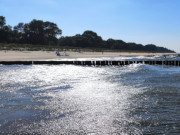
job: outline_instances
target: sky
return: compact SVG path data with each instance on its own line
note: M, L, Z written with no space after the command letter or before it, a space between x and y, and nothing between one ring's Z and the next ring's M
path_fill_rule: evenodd
M118 39L122 40L126 42L131 42L140 43L144 45L149 44L154 44L158 46L165 47L180 53L180 0L0 0L0 16L5 16L7 25L15 26L20 22L28 23L34 19L46 21L50 21L56 23L62 31L62 36L72 36L76 34L81 34L87 30L91 30L95 32L99 35L105 40L109 38Z

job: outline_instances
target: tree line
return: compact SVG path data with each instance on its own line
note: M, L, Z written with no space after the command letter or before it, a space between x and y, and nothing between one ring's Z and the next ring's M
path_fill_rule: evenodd
M48 45L65 46L83 48L98 48L111 50L124 51L137 51L158 52L175 52L173 51L163 47L159 47L155 45L151 44L145 45L133 43L127 43L122 40L115 40L113 39L103 40L101 36L97 35L97 33L88 30L86 31L82 34L78 34L74 36L62 36L61 38L62 31L55 23L47 21L37 20L35 19L28 23L19 23L15 26L13 27L9 25L6 25L6 20L4 16L0 16L0 43L10 43L25 44L40 45L44 45L44 46Z

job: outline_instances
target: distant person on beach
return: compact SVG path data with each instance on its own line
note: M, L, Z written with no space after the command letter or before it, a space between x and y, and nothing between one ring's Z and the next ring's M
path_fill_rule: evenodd
M57 49L56 51L56 55L59 56L60 56L60 53Z

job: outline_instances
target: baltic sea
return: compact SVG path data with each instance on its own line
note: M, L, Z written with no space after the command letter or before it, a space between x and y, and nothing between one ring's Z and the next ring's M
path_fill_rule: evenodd
M136 64L125 66L86 66L64 65L32 65L28 66L18 65L4 66L6 65L0 65L0 134L53 134L86 134L95 135L114 134L112 135L121 134L129 135L134 134L180 134L180 67Z

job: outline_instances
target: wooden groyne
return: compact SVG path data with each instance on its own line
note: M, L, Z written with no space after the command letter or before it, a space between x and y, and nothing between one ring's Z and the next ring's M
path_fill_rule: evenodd
M176 66L180 66L180 61L174 60L176 61L171 61L165 60L161 61L159 60L155 61L153 60L137 61L126 60L124 61L0 61L0 64L3 65L45 65L43 64L52 65L59 65L63 64L70 65L83 65L92 66L90 65L99 66L112 66L110 65L117 66L121 66L128 65L136 63L136 64L140 64L157 65L165 65Z

